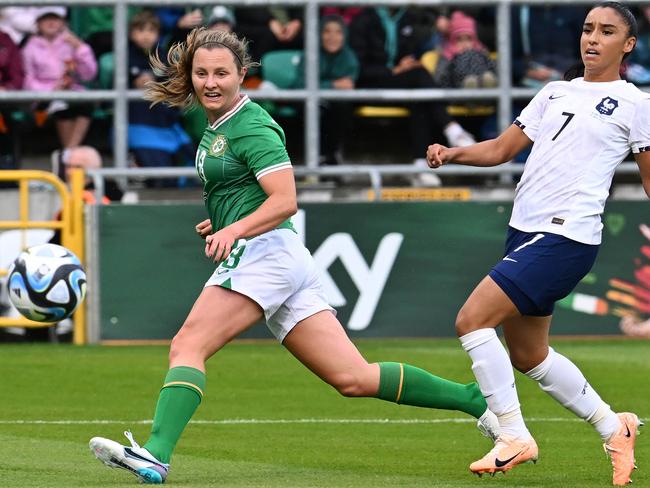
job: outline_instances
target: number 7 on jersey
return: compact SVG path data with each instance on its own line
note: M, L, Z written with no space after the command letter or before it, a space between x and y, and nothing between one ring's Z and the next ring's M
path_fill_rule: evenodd
M574 116L576 114L567 112L562 112L563 116L567 117L563 124L559 130L552 139L552 141L555 141L556 139L560 134L567 126Z

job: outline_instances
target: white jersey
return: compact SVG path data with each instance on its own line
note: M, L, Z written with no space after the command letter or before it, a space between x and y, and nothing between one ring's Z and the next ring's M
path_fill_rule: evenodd
M650 95L623 80L608 82L585 82L583 78L577 78L569 82L559 81L549 83L537 93L515 122L534 143L520 182L517 186L510 226L525 232L551 232L587 244L600 244L602 227L601 218L615 169L631 151L635 153L650 151Z

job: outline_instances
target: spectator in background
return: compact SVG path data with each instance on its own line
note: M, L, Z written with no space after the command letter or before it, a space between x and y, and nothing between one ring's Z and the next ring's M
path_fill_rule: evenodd
M9 35L0 31L0 91L9 90L20 90L23 84L24 76L23 66L20 51Z
M233 11L229 8L221 5L219 5L212 8L209 15L206 25L207 28L213 30L221 30L231 32L235 29L236 21Z
M104 54L113 51L113 18L114 10L112 6L100 7L72 6L69 10L69 22L72 30L88 44L92 49L97 60ZM128 7L128 17L129 19L142 8L137 7Z
M10 36L12 40L17 46L22 47L23 44L30 35L36 32L36 20L41 10L41 7L2 7L0 10L0 31L4 32Z
M43 91L66 90L78 91L86 89L81 83L92 80L97 75L97 64L91 48L68 29L65 19L66 11L65 7L42 7L37 19L37 33L30 37L22 51L25 73L24 88L28 90L38 90ZM58 135L62 147L66 148L80 145L85 137L90 125L93 108L91 104L75 104L57 100L52 102L47 102L40 107L46 107L47 113L55 118Z
M343 18L337 15L322 17L320 35L319 76L320 88L327 89L353 89L359 74L359 63L354 51L346 45L347 29ZM349 127L352 111L351 105L345 102L329 101L321 101L321 155L320 164L339 164L343 138ZM305 74L304 57L302 57L301 62L297 68L298 76L296 88L303 88L305 84L304 78Z
M24 76L23 66L20 51L9 35L0 31L0 91L9 90L19 90L22 88Z
M628 60L625 73L627 79L632 82L638 85L650 85L650 4L646 4L639 7L640 11L637 16L638 26L638 33L636 45Z
M360 66L359 87L396 89L401 88L428 89L438 87L431 75L419 60L420 48L430 37L430 33L420 32L419 25L419 17L413 10L406 8L375 7L364 9L350 24L350 45L359 58ZM411 140L411 156L416 166L426 167L426 161L422 155L431 138L438 136L439 132L445 135L451 146L465 146L475 142L473 136L465 130L447 114L444 102L428 101L421 102L406 104L410 111L409 124ZM432 179L430 173L424 173L413 183L436 187L440 182L436 174Z
M271 7L244 7L235 9L235 14L237 21L237 32L240 37L244 37L250 41L250 49L253 59L260 60L266 52L283 49L303 49L303 25L301 8L288 8L279 6Z
M24 75L23 71L22 60L19 49L8 34L0 31L0 91L21 89ZM0 109L0 170L5 169L15 169L16 165L15 148L9 107L5 106Z
M77 146L66 149L53 151L51 159L52 167L52 172L62 179L65 183L69 183L70 179L71 170L77 168L81 168L85 170L94 169L98 169L103 166L102 157L98 151L93 146ZM113 179L105 179L104 195L101 201L102 204L106 204L112 201L120 201L123 195L123 193ZM96 204L97 200L94 193L94 186L93 181L90 177L86 176L83 198L85 204ZM50 242L61 244L54 237ZM54 236L58 235L58 231Z
M476 28L477 36L486 47L488 51L496 51L496 14L494 6L486 7L472 7L468 5L463 5L462 12L466 15L472 17L476 22L475 26ZM435 30L440 40L439 44L434 47L439 47L444 39L449 36L450 18L450 13L448 7L441 7L433 10L438 14L435 21Z
M183 165L192 165L194 160L194 149L188 135L181 126L179 110L161 104L151 107L147 101L140 100L129 102L128 145L135 157L135 163L139 166L149 167L172 166L179 160ZM129 88L143 89L148 82L156 80L149 62L149 54L157 48L161 59L166 59L166 50L159 46L160 20L151 10L143 10L132 17L129 27ZM164 186L166 180L146 182L150 186Z
M233 11L231 9L221 5L206 9L205 13L201 12L200 19L205 20L204 25L211 29L219 29L232 32L236 23ZM187 36L193 27L189 28L180 26L190 22L182 22L182 16L179 20L180 25L175 25L172 29L165 43L166 46L185 41ZM195 13L185 14L185 17L194 18Z
M174 7L156 8L154 11L160 21L159 43L166 48L175 42L182 41L189 32L194 28L204 24L207 17L205 12L206 8L193 4L189 4L184 7Z
M512 7L512 41L513 83L534 88L540 88L550 81L561 80L564 72L573 65L580 56L578 40L582 31L583 22L588 9L584 7L569 7L557 5L541 5L537 6L521 5Z
M442 46L442 55L439 59L434 77L440 85L446 87L463 87L467 88L488 87L493 87L497 85L496 68L494 61L490 59L488 50L477 37L476 20L460 11L456 11L451 14L448 32Z
M346 26L350 24L354 18L363 10L363 7L345 7L327 6L323 6L320 12L321 18L329 16L340 16L343 20Z

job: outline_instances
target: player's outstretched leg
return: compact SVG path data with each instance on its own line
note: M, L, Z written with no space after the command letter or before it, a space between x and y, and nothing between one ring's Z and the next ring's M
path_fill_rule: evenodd
M372 397L400 404L439 409L457 410L465 412L479 420L483 432L494 440L499 434L499 424L492 412L487 408L487 404L476 383L463 384L443 379L424 370L407 364L394 362L368 363L347 335L342 326L330 311L321 311L299 322L288 334L283 341L283 345L298 359L320 378L335 388L344 396L353 397Z
M487 404L476 383L463 384L444 379L417 367L408 364L391 362L378 362L380 371L379 388L376 397L383 400L400 404L430 408L462 411L477 418L477 426L482 433L494 442L499 434L499 424L495 415L488 409Z
M90 440L89 447L96 457L105 464L110 467L124 469L134 474L142 483L149 484L161 484L165 482L169 469L169 464L163 463L155 457L147 450L139 446L134 440L130 431L123 432L130 442L132 446L124 446L114 441L100 437L95 437Z
M625 412L617 414L620 421L621 425L617 432L610 437L603 445L605 451L609 456L611 460L613 468L613 485L618 486L623 486L632 482L630 477L633 469L636 469L634 451L636 435L638 434L638 428L643 424L634 413Z

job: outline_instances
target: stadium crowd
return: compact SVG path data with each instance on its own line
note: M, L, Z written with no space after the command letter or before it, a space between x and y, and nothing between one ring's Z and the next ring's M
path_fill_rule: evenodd
M321 7L320 88L347 90L358 88L476 88L497 86L495 7L355 7ZM55 6L38 7L10 6L0 8L0 90L83 90L112 87L113 65L113 7ZM243 85L249 91L259 87L304 88L304 22L302 8L275 6L236 7L191 5L155 8L129 7L128 87L139 89L155 77L148 63L148 53L157 49L163 58L171 45L182 40L196 26L229 30L248 39L253 57L262 67L250 71ZM495 107L489 103L433 101L406 103L323 101L321 105L320 164L328 165L355 160L348 149L384 127L400 155L394 159L425 167L424 151L432 140L445 140L452 146L465 146L495 135ZM43 141L28 148L46 153L92 143L102 152L111 153L110 103L53 100L39 103L0 103L0 168L19 168L24 157L23 139L35 140L34 133L56 134L56 138L37 138ZM540 5L512 5L512 84L536 88L559 78L579 57L576 41L588 6ZM207 122L200 109L183 112L165 107L150 108L146 102L134 100L129 103L128 143L132 165L144 167L192 165L194 152ZM636 7L640 30L637 49L624 66L626 76L638 85L650 84L650 4ZM287 129L289 142L301 140L303 105L267 102L263 105ZM441 180L433 173L423 173L412 181L416 186L438 186ZM300 161L300 146L293 153L294 160ZM373 144L365 144L363 151L372 151ZM146 181L156 187L162 182Z

